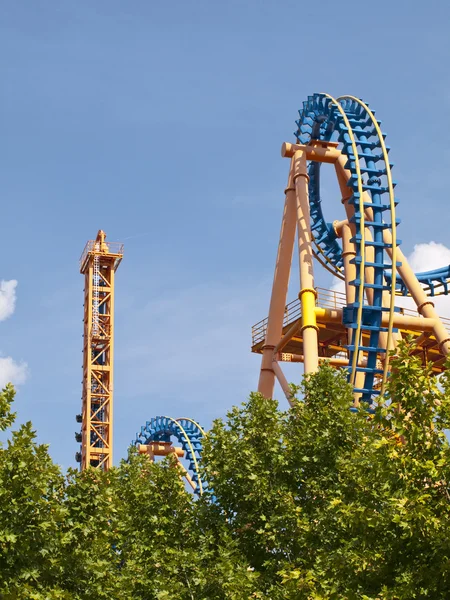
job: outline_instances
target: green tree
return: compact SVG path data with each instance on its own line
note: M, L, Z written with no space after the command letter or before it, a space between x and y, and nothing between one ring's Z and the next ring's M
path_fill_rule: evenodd
M2 598L32 598L38 600L46 598L68 598L63 589L55 585L61 565L58 559L59 551L59 531L65 517L65 511L62 501L64 481L59 469L50 459L46 446L36 444L31 423L26 423L13 433L6 446L0 446L0 593ZM15 414L11 412L11 404L14 398L14 390L9 384L0 395L0 430L4 431L14 423Z
M450 561L449 444L444 431L450 423L450 378L447 371L439 383L431 374L431 367L423 368L417 358L409 356L407 345L403 345L393 362L387 402L372 413L363 408L355 413L349 411L353 397L342 373L326 365L305 380L301 389L304 399L287 411L279 411L276 402L253 393L248 403L229 412L227 423L217 421L209 435L205 450L204 466L215 500L241 550L260 576L260 585L269 598L318 599L411 599L448 598L450 586Z
M144 456L131 452L129 459L107 473L91 469L81 472L70 470L65 477L50 458L47 446L37 444L31 424L27 423L14 432L5 446L0 446L0 597L6 600L45 599L100 600L106 599L129 600L201 599L212 600L248 598L254 591L258 575L252 571L233 540L220 512L206 502L197 502L185 489L174 462L170 458L155 465ZM0 395L0 429L5 430L13 424L15 416L11 409L14 396L14 389L9 385Z
M214 507L202 502L195 502L191 494L186 491L177 471L176 465L170 458L162 463L151 463L147 457L132 452L128 463L123 463L115 473L115 496L118 509L117 527L118 547L122 562L121 576L123 585L130 598L157 599L237 599L248 598L253 591L257 576L252 572L234 543L224 522Z
M429 367L424 369L404 344L393 362L386 403L373 410L350 411L352 393L342 373L324 364L317 373L305 379L300 389L302 396L290 410L280 411L276 402L253 393L248 402L230 411L226 422L216 421L205 444L203 467L209 490L199 501L186 491L172 458L154 464L136 452L107 474L94 470L61 472L51 459L46 446L37 444L31 423L20 426L0 448L0 598L7 600L120 600L250 600L254 598L314 600L322 599L357 600L447 599L450 586L450 448L445 432L450 426L450 370L437 381ZM0 429L5 431L13 425L13 388L8 385L0 395Z

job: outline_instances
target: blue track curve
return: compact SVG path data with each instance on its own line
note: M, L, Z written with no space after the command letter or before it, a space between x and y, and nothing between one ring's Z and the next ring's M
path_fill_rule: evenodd
M132 441L132 445L138 446L140 444L146 445L152 442L170 442L172 436L177 439L185 453L185 457L187 464L187 468L196 486L194 493L200 495L204 492L204 487L199 470L199 466L202 453L202 439L205 435L204 430L193 420L186 418L175 419L165 416L157 416L148 421L141 428L141 432L136 434L136 438Z
M307 144L313 139L319 139L327 141L343 141L346 133L345 125L337 112L324 94L316 94L308 97L299 113L295 135L299 143ZM322 254L336 275L342 277L340 272L343 266L342 249L336 238L332 223L326 222L321 206L320 185L320 163L310 162L308 173L310 178L309 189L311 220L311 227L314 237L314 241L319 250L319 259ZM450 264L431 271L416 273L416 277L423 285L427 294L431 296L439 294L448 294L450 279ZM340 102L354 127L360 127L362 131L372 133L369 123L356 104L348 101ZM380 147L370 142L362 150L361 156L370 159L369 154L375 154L376 159ZM408 295L408 291L398 275L396 281L397 294ZM390 284L391 277L389 271L385 271L386 283ZM349 146L344 144L344 154Z

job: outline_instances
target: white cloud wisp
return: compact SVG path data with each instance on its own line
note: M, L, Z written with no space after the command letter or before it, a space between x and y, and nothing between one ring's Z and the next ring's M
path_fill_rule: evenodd
M28 374L28 367L26 363L14 361L11 357L0 357L0 389L4 387L8 383L12 383L15 385L19 385L25 382Z
M16 303L16 294L17 280L8 280L10 281L0 280L0 321L3 321L10 317L14 312Z
M5 357L0 357L0 389L10 382L15 385L19 385L25 382L28 374L28 366L24 361L18 362L9 356ZM0 321L4 321L14 314L16 303L16 296L17 280L0 280Z

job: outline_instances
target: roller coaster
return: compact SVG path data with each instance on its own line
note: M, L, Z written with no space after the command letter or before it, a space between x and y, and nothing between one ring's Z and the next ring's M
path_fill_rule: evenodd
M396 211L398 200L395 196L389 154L381 124L367 104L352 96L334 97L321 93L308 97L299 113L294 144L284 143L281 156L291 159L272 294L268 317L254 326L252 351L263 354L258 390L266 397L272 397L276 379L290 402L291 392L279 362L303 362L305 374L317 371L319 362L325 360L347 370L349 381L353 387L355 408L361 401L371 405L383 396L389 371L389 354L408 333L413 339L411 353L421 356L423 362L432 361L434 374L442 372L450 347L449 322L437 316L431 296L448 293L450 267L414 274L399 246ZM344 211L343 220L326 221L322 210L320 179L322 162L334 165ZM313 259L345 283L345 296L315 288ZM300 284L299 299L285 307L296 232L297 231ZM396 305L396 296L411 296L416 306L416 311L407 312Z
M252 327L252 351L262 355L258 391L267 398L272 397L277 380L289 403L293 402L292 392L280 364L288 362L303 363L305 375L315 372L322 360L345 370L354 393L354 410L363 403L369 407L383 401L389 370L389 357L403 337L411 336L411 353L432 364L432 372L438 376L444 369L447 356L450 352L450 320L438 317L432 298L449 292L450 266L415 274L401 250L397 232L398 220L396 214L398 204L389 153L380 122L366 103L353 96L333 97L324 93L310 95L303 104L296 122L295 143L283 143L281 154L290 161L280 236L268 316ZM152 458L171 453L184 460L183 473L197 495L204 491L200 467L204 430L193 420L156 417L145 424L132 443ZM320 183L322 163L333 165L340 191L341 219L326 221L323 211ZM317 265L344 282L345 292L321 289L315 285L314 270ZM299 269L299 298L286 305L296 238ZM396 305L396 299L401 296L412 297L416 310L406 309ZM174 437L181 446L172 446Z

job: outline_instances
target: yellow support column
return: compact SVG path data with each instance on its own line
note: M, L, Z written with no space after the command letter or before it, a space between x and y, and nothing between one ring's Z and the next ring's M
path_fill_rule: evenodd
M310 222L310 214L308 192L307 158L305 150L297 150L293 157L294 180L297 202L297 226L299 262L301 291L299 295L302 311L302 333L304 349L304 374L317 371L318 367L318 330L315 313L316 293L314 286L312 242Z

